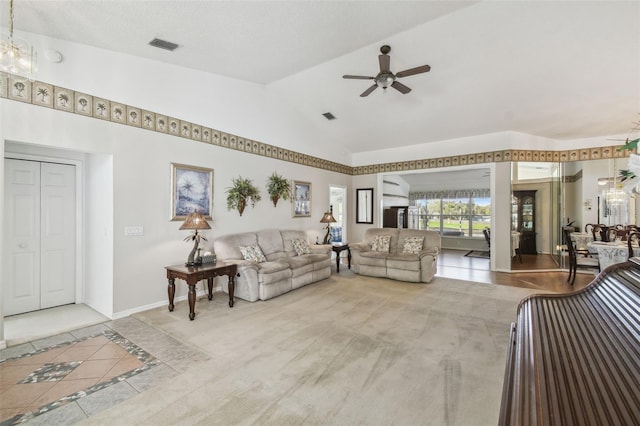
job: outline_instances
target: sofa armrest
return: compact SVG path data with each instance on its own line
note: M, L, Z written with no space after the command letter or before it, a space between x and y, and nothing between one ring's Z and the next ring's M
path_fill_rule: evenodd
M421 258L427 255L436 256L438 255L440 250L439 249L438 247L429 247L424 249L418 253L419 257Z
M371 249L371 245L365 242L362 242L358 243L350 244L350 250L354 250L363 252L370 251Z

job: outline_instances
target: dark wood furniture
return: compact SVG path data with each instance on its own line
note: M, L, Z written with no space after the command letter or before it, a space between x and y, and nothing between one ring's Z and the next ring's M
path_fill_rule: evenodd
M630 258L634 257L634 244L636 245L640 245L640 232L630 232L627 238L628 257Z
M520 232L520 253L525 254L537 254L536 239L536 225L535 221L536 199L536 190L528 190L526 191L513 191L512 216L512 230Z
M237 273L237 264L218 262L193 266L185 266L184 264L166 267L168 283L168 296L169 302L168 309L172 312L174 308L175 280L177 278L184 280L189 287L188 298L189 306L190 310L189 315L190 320L195 319L196 284L200 281L206 279L208 286L208 299L212 300L213 281L214 277L228 275L229 307L233 307L234 303L234 299L235 277Z
M584 289L568 294L533 295L522 300L517 311L517 323L512 324L499 421L499 425L640 425L640 258L635 258L609 267Z
M336 267L337 273L339 273L340 263L340 252L347 250L348 254L347 256L348 260L348 268L351 269L351 252L348 243L343 243L345 244L332 244L332 249L336 254Z
M587 251L589 250L577 250L571 238L571 228L564 228L563 233L567 248L569 264L569 274L567 280L572 285L574 284L577 270L579 268L583 268L594 269L600 271L600 266L599 259Z
M383 227L392 228L401 228L405 229L408 228L408 206L391 206L384 209L383 212Z

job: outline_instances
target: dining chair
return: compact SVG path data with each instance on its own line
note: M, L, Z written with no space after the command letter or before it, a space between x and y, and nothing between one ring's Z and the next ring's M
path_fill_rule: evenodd
M634 244L634 242L637 247L640 243L640 232L631 232L628 236L627 238L628 256L630 258L635 256L633 244Z
M605 225L601 224L594 224L592 228L592 233L594 242L595 241L600 241L607 242L609 241L608 236L608 231L609 227Z
M600 271L599 259L593 257L585 250L578 253L571 238L571 230L564 227L563 232L567 244L567 248L569 260L569 275L566 281L573 285L575 281L577 268L584 268L593 269Z
M490 248L490 228L486 228L482 230L484 236L489 248Z
M603 241L610 242L614 242L618 236L618 232L616 228L612 227L608 228L607 228L604 235Z

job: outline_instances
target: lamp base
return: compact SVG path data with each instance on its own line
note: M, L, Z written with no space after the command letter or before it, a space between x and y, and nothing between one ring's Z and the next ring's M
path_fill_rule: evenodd
M195 241L193 248L188 257L188 259L186 263L185 262L185 266L198 266L197 259L195 259L195 254L198 248L198 242L197 238L193 240Z
M324 238L323 243L324 244L330 244L331 237L330 232L330 228L328 225L327 230L327 232Z

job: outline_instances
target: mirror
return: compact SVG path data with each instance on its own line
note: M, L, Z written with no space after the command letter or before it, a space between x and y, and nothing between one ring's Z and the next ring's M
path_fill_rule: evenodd
M356 223L373 224L373 188L367 188L365 189L356 189Z

